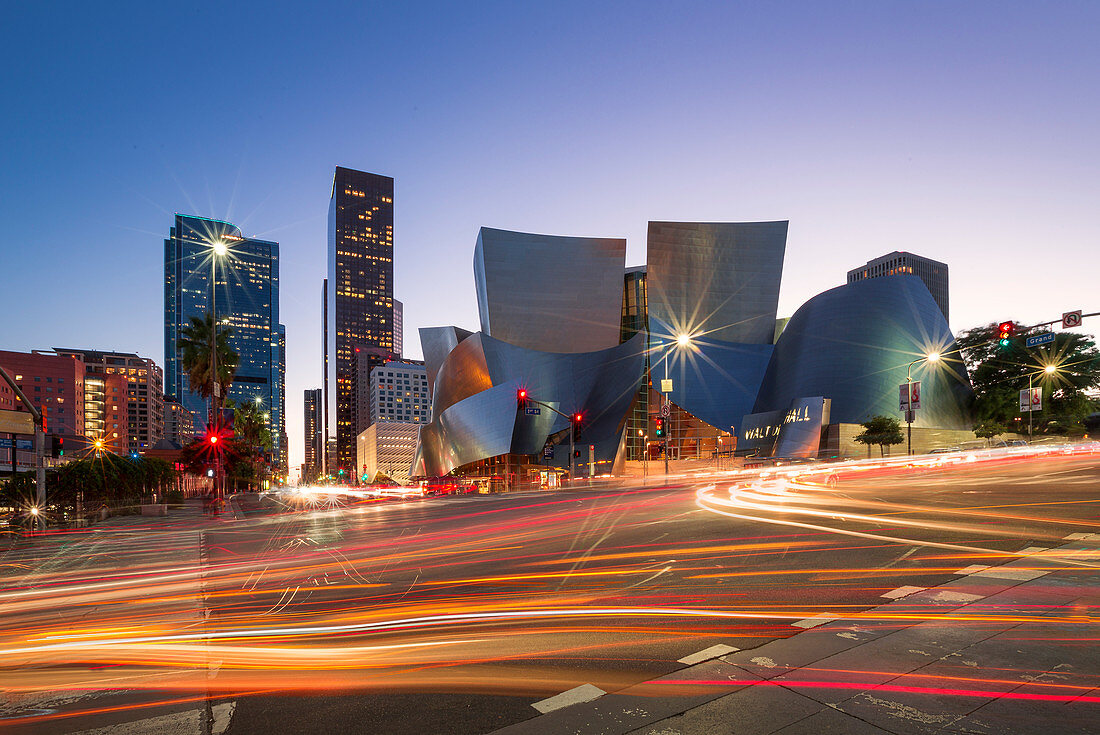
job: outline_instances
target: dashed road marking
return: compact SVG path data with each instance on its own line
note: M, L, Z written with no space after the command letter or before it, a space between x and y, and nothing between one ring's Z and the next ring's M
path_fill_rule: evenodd
M830 623L838 619L839 618L826 614L820 614L806 619L801 620L791 623L792 626L807 629Z
M584 684L554 696L532 704L533 708L544 714L572 705L592 701L602 696L607 692L591 684Z
M924 587L912 586L903 586L881 595L882 598L891 599L897 599L928 589Z
M948 590L941 590L933 592L931 596L932 600L936 602L953 603L970 603L984 598L984 595L979 595Z
M993 567L976 573L970 576L977 577L1004 579L1016 581L1029 581L1048 574L1049 572L1021 568L1001 567Z
M212 707L212 711L213 721L211 727L211 735L223 735L230 725L235 708L236 702L232 701L216 705Z
M719 657L725 655L739 651L741 649L724 644L717 644L679 659L678 662L683 664L692 665Z

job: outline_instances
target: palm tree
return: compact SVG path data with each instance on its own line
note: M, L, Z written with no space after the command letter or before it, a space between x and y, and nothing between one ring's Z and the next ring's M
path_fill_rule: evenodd
M262 453L272 449L271 435L264 414L258 405L247 402L236 406L234 420L234 442L241 453L242 458L246 458L250 466L250 476L257 481L261 479L260 472L263 461Z
M182 365L187 372L191 391L198 393L203 399L210 399L214 393L211 372L211 336L214 327L212 314L206 313L203 318L191 316L189 325L182 327L177 345L181 352ZM217 362L218 382L222 385L221 396L225 396L237 370L239 357L231 348L228 341L232 331L231 327L219 326L217 330Z

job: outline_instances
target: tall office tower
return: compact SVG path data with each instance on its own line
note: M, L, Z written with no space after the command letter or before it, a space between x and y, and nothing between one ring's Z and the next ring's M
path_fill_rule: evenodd
M196 427L206 426L209 408L198 393L191 391L178 342L183 328L189 325L192 317L202 319L215 307L218 328L231 327L229 345L238 354L238 369L226 397L239 404L258 403L266 414L273 445L273 456L281 457L284 431L283 406L282 327L279 323L279 245L275 242L244 237L239 228L228 222L178 214L165 242L165 395L182 403L193 415ZM224 248L224 255L215 254Z
M279 323L278 330L279 360L278 365L279 405L279 437L278 448L279 470L285 474L289 469L289 439L286 429L286 395L285 384L286 362L286 339L285 326Z
M848 271L847 276L847 284L871 278L903 274L918 276L925 284L943 315L945 320L949 322L949 311L948 266L944 263L903 251L896 251L867 262L864 266Z
M394 299L393 328L393 353L399 360L402 356L403 352L403 302Z
M347 478L356 461L355 388L355 348L378 348L393 351L393 178L337 167L335 171L328 216L328 279L327 308L328 330L333 343L330 348L333 359L328 366L335 383L335 409L338 470L344 469Z
M320 475L327 475L329 466L327 448L330 435L329 420L331 405L329 398L330 348L328 305L328 279L324 278L322 286L322 334L323 338L322 351L322 378L323 394L322 411L323 417L322 444L325 448L319 459L320 469Z
M304 455L302 475L303 482L310 482L314 480L321 474L324 450L322 409L323 405L322 389L305 389L304 394Z
M79 358L84 362L87 379L116 375L122 376L126 382L126 426L124 448L132 452L142 452L156 444L163 434L164 414L162 369L150 358L144 358L132 353L80 349L54 348L54 352L59 355Z

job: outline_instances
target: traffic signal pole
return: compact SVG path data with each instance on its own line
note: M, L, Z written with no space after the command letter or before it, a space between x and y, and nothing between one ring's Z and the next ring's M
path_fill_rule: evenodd
M36 506L40 511L36 516L36 523L44 529L46 524L44 514L46 499L46 491L44 457L45 429L41 412L31 403L15 381L4 368L0 367L0 374L26 408L31 415L34 422L35 456ZM15 439L13 434L12 449L13 478L15 473L17 448Z
M548 404L530 397L527 393L525 389L521 389L517 394L518 407L523 408L529 402L545 408L558 415L569 420L570 426L570 480L575 479L575 433L578 414L566 414L554 408Z

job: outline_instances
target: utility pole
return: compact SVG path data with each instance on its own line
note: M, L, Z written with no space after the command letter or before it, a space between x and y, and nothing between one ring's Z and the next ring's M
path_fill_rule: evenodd
M0 374L26 408L31 415L34 423L36 502L36 508L39 512L35 516L35 523L45 529L46 522L43 514L46 501L46 491L44 457L44 440L45 428L42 415L21 390L18 385L5 369L0 368ZM13 434L12 439L12 463L14 476L16 468L16 461L17 443Z

